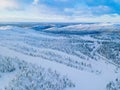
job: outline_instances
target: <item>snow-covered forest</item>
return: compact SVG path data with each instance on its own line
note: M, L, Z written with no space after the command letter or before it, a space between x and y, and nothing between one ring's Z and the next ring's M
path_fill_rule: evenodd
M0 24L0 90L120 90L120 24L116 23L68 23L70 24L64 23L47 23L42 24L40 23L20 23L16 24Z

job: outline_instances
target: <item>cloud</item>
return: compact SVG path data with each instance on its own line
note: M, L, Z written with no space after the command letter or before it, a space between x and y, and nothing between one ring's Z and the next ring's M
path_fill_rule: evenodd
M120 1L118 0L0 0L0 19L0 21L2 17L3 19L1 20L17 21L42 21L60 22L64 21L65 22L72 22L93 21L116 21L120 19L120 12L119 8L116 7L120 6L116 3ZM111 4L112 3L114 4Z
M89 17L94 16L98 16L106 14L110 14L112 10L110 7L101 5L97 6L89 7L85 5L81 5L81 6L73 8L65 8L64 11L65 13L69 13L67 14L73 16L77 16L86 17L84 16Z
M35 5L39 4L39 0L34 0L33 3Z
M13 9L18 9L19 7L19 3L18 5L17 1L13 0L0 0L0 10Z
M80 17L82 16L75 16L67 17L63 18L66 20L63 21L70 22L116 22L120 23L119 18L120 20L120 15L116 14L110 14L112 15L105 14L100 16L98 17L99 16L94 16L88 17L84 16ZM66 18L67 18L68 19L66 19Z

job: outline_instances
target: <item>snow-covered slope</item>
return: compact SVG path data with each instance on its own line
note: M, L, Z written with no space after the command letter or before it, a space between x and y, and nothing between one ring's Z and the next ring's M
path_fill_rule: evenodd
M119 24L104 23L94 23L92 24L47 24L42 26L42 24L27 25L23 27L23 25L1 26L0 31L0 84L3 86L0 86L0 90L28 90L112 90L112 88L116 88L118 90L119 85L120 73L119 67L120 65L120 37ZM117 82L114 81L117 79Z
M0 26L0 30L10 30L15 27L11 26Z
M111 29L116 29L120 26L116 26L119 24L113 23L94 23L88 24L90 23L82 24L83 23L79 24L71 25L64 27L62 27L61 30L63 29L68 30L68 29L71 30L98 30Z

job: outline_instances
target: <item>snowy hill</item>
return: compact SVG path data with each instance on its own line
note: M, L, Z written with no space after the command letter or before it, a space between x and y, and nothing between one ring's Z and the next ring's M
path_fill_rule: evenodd
M21 24L12 24L0 25L0 51L1 49L0 56L0 90L57 90L120 90L120 34L120 25L115 23L93 23L65 24L67 23L61 24L53 24L55 23L47 24Z

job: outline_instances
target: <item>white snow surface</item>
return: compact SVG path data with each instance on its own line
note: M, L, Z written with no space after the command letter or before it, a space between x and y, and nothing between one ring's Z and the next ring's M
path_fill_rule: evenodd
M87 30L91 31L89 30L100 30L113 29L117 29L116 24L118 23L98 23L88 24L90 23L86 24L88 23L84 24L82 23L80 24L70 25L60 28L56 28L54 27L46 29L47 30L53 30L53 31L57 29L57 30L61 31L65 30L63 31L76 31Z
M15 27L11 26L7 25L8 26L0 26L0 30L10 30Z
M47 41L48 40L56 40L54 41L61 40L61 41L65 40L65 42L71 38L79 40L87 40L95 42L95 45L96 47L91 54L94 54L94 50L96 50L101 46L96 43L100 40L98 40L88 35L84 36L70 36L70 38L65 36L61 36L59 34L58 36L50 34L42 33L35 32L34 30L16 27L6 26L1 26L0 29L0 55L12 57L16 57L27 62L34 64L38 66L41 66L47 69L50 68L53 70L55 70L61 74L62 75L66 75L74 84L75 82L75 87L66 89L67 90L106 90L106 85L111 81L120 76L120 72L116 73L115 74L116 67L115 65L108 62L107 61L105 57L99 56L102 57L97 60L93 60L95 59L91 58L83 53L80 52L76 50L79 54L80 55L86 59L84 59L79 57L74 54L65 52L63 51L56 50L53 48L47 47L46 49L46 46L42 47L39 46L43 44L41 41L42 39ZM66 60L66 58L69 58L74 61L84 62L85 63L91 64L92 68L82 67L84 69L77 69L55 61L53 59L59 59L58 58L61 59L61 61ZM108 27L114 24L112 24L104 23L104 24L86 25L78 24L80 25L69 26L61 28L62 29L71 29L77 28L75 29L89 30L87 29L91 30L102 29L101 26L104 27ZM0 90L4 90L4 87L8 85L11 80L15 75L18 72L13 72L15 73L9 73L1 74L0 81ZM38 52L35 54L39 55L39 54L47 57L47 56L51 59L49 60L46 58L41 57L37 56L31 56L25 53L32 52L31 49L29 49L29 51L21 52L19 48L21 46L28 48L32 48ZM58 47L60 47L59 43L66 45L62 45L67 48L67 43L61 42L59 42L58 45ZM54 45L57 44L55 41L55 43L51 42L45 44L50 44ZM56 55L51 56L47 55L50 53L50 54L53 53ZM96 71L96 70L100 72L100 73L93 72ZM79 44L79 42L77 43L73 43L74 44ZM55 57L58 56L60 57L57 58ZM16 48L17 46L17 50L15 50ZM69 43L69 44L73 44L71 43ZM62 46L61 45L61 47L62 50Z

